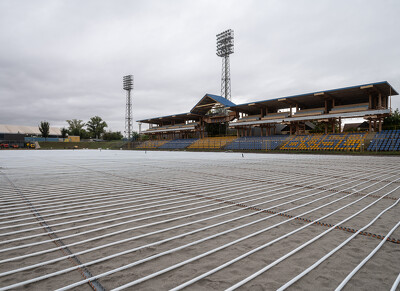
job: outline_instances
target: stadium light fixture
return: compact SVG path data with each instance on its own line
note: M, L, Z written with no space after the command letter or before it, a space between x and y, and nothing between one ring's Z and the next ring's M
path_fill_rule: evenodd
M125 75L127 76L123 76L123 88L126 92L126 104L125 125L125 133L128 140L130 141L132 136L132 106L131 95L131 91L133 88L133 76L131 75Z
M231 91L230 72L230 68L229 55L234 52L234 35L233 30L229 29L216 35L217 41L217 53L216 51L217 56L222 57L222 65L221 88L221 96L231 101Z

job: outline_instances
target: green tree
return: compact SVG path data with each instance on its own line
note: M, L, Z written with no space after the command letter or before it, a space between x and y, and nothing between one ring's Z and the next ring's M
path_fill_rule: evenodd
M208 136L215 136L222 135L226 135L228 127L228 124L226 123L206 123L205 128L205 129L208 134Z
M139 136L140 136L138 132L134 131L132 133L132 140L135 141L135 140L139 140Z
M66 120L69 126L68 131L70 135L74 136L78 136L82 137L83 133L84 135L84 131L83 127L86 125L83 122L83 120L73 119L71 120Z
M47 138L49 136L50 130L50 126L49 122L45 121L41 121L40 126L39 124L39 129L42 135L42 137Z
M92 137L96 138L100 138L101 134L102 134L104 133L104 129L108 126L106 122L102 120L102 118L98 116L95 116L91 118L90 119L86 124L88 132L90 133Z
M67 129L63 127L62 129L61 127L61 132L62 138L66 138L68 133L68 129Z
M124 137L123 136L120 131L114 132L110 131L106 131L103 135L103 139L108 141L115 140L120 140Z
M309 131L312 133L325 133L325 123L323 122L313 122L315 126L315 128ZM332 125L333 124L329 123L327 125L327 133L332 132ZM339 131L339 127L336 123L335 128L335 132L337 132Z
M400 129L400 113L398 108L389 116L384 118L383 127L383 129Z

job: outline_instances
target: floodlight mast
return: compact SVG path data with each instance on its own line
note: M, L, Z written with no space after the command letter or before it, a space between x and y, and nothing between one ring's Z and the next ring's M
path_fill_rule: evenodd
M222 57L222 63L221 86L221 96L231 101L231 91L230 68L230 64L229 55L234 52L234 34L233 30L229 29L217 35L217 56Z
M131 75L125 75L127 76L123 76L123 88L126 92L126 104L125 125L125 132L126 138L130 141L132 137L132 108L131 95L131 91L133 88L133 76Z

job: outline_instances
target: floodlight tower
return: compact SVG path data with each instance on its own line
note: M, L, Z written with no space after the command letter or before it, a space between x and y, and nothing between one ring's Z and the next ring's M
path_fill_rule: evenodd
M131 75L127 75L123 77L123 89L126 90L126 104L125 125L125 133L128 140L131 140L132 134L132 108L131 95L131 91L133 88L133 76Z
M231 93L230 70L230 66L229 55L234 52L234 35L233 30L229 29L217 35L217 53L216 51L217 56L222 57L222 66L221 89L221 96L227 98L225 99L231 100Z

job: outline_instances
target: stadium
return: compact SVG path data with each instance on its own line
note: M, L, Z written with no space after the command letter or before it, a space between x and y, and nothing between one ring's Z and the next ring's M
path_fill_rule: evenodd
M344 88L327 90L236 105L226 98L211 94L206 94L189 112L152 118L137 121L141 124L148 124L149 128L141 133L150 136L148 141L135 145L139 149L194 149L256 150L325 151L400 151L400 129L382 130L383 119L391 114L391 97L399 94L387 81L353 86ZM352 118L363 118L368 124L368 130L355 132L342 132L342 125L346 120ZM319 134L310 134L310 129L314 128L316 122L324 127L324 132ZM216 136L212 136L211 131L215 127L221 129ZM228 134L228 126L233 134Z
M1 206L0 233L0 290L182 290L311 290L335 290L395 289L399 286L400 234L399 208L400 194L400 160L399 156L367 155L298 155L296 151L395 152L399 150L399 130L382 130L382 122L391 112L391 96L399 95L388 82L373 83L236 105L222 96L207 94L187 113L151 118L138 121L150 125L143 133L151 138L135 144L137 150L98 151L88 150L25 150L3 151L0 157ZM363 118L367 123L363 130L341 132L346 118ZM316 123L322 124L323 133L311 133Z
M391 115L391 98L399 93L386 81L238 104L218 95L205 94L189 112L139 120L139 124L148 124L149 128L141 132L142 142L127 142L118 150L2 150L0 157L0 290L237 290L366 290L396 290L400 282L400 223L399 219L400 177L400 129L383 129L385 119ZM1 126L0 138L31 140L35 129L18 127ZM343 132L345 120L355 118L364 119L363 127ZM318 154L300 156L297 152L314 152ZM328 151L347 155L320 155ZM60 137L52 137L62 144ZM369 155L352 155L357 152ZM315 134L317 127L323 131Z
M388 82L384 81L241 104L236 104L221 96L206 93L189 112L139 120L139 124L148 124L149 128L141 132L142 142L128 142L118 150L4 150L0 156L0 290L236 290L356 290L396 290L400 282L400 224L399 217L400 183L400 129L383 129L383 122L391 113L391 97L399 94ZM11 126L3 126L2 137L26 140L34 129L18 128L18 135ZM343 132L345 120L355 118L363 119L365 127ZM347 155L300 155L295 152L324 153L328 151ZM351 155L359 151L370 155ZM323 132L313 133L318 126Z
M217 56L222 58L221 95L206 93L189 111L139 119L139 137L134 133L132 103L133 75L123 75L123 88L126 92L125 137L118 130L118 140L104 140L106 122L96 115L102 131L86 140L82 138L83 120L74 119L80 126L78 131L54 128L46 121L47 129L18 125L0 124L0 290L290 290L400 290L400 122L390 125L387 120L400 113L392 110L392 99L399 95L389 82L382 81L271 98L236 104L231 99L229 55L233 53L233 30L229 29L217 35ZM176 75L180 86L202 87L210 74L204 65L205 74L186 85L178 71L194 73L202 62L177 50L191 41L173 39L173 34L201 40L201 33L214 18L208 2L206 11L199 9L200 27L191 27L197 17L189 13L198 3L167 3L158 15L154 3L146 4L151 11L146 15L139 3L124 3L123 12L140 11L107 19L106 26L94 31L72 17L80 13L91 27L96 27L96 18L111 9L98 1L85 14L84 3L74 7L72 14L62 15L69 5L61 5L55 19L68 19L77 47L72 48L62 41L66 33L55 25L54 32L47 34L58 43L43 42L51 48L62 47L61 55L54 57L51 51L36 53L52 63L62 58L62 72L74 69L58 80L57 67L40 66L35 74L48 68L52 78L36 79L34 89L42 83L49 92L34 106L27 102L30 112L54 103L48 111L58 121L67 110L71 114L92 110L102 110L112 117L113 90L102 92L100 85L107 86L106 73L125 70L128 65L148 78L147 90L139 91L145 98L151 95L157 103L157 90L162 91L163 107L185 102L165 98L170 80L156 73ZM293 1L272 24L259 26L275 28L261 33L270 45L279 42L279 50L288 47L297 57L307 59L299 44L310 43L312 61L327 69L330 79L335 79L334 66L318 60L317 51L327 52L323 60L338 54L342 63L346 60L338 45L349 41L329 39L331 50L324 48L322 35L295 42L299 23L289 10L313 20L306 31L318 27L310 5L299 14ZM392 79L376 48L385 47L379 33L379 46L371 48L371 56L380 62L374 64L357 49L350 47L375 74L367 80L375 80L377 72L386 72ZM358 64L359 70L349 67L351 79L340 66L338 82L345 86L347 81L364 77L364 67ZM301 67L297 74L316 68L291 59L281 72L279 84L286 83L288 68ZM276 57L263 59L265 52L248 67L276 73L270 62ZM338 23L343 11L328 8L322 15L323 22ZM257 70L247 79L264 85L253 96L270 90L264 77L257 79ZM179 31L187 26L191 31L176 33L164 30L175 18L180 20ZM259 31L252 29L253 49L264 50ZM291 18L293 27L282 33L277 24ZM274 30L290 39L286 45L271 37ZM173 62L171 68L160 62L159 55L170 55ZM191 46L190 52L208 47L207 42L203 40ZM154 114L155 110L147 99L141 110ZM10 114L7 122L29 114L25 111ZM374 29L362 31L369 39L381 21L374 21ZM358 32L350 38L368 48ZM253 22L244 8L242 24ZM84 58L74 64L75 54L82 52ZM173 44L173 52L167 50L164 43ZM121 109L113 116L122 121ZM397 66L388 55L391 70ZM93 79L87 79L91 63ZM134 36L131 47L124 41ZM136 26L145 32L140 39ZM87 31L83 38L78 38L79 31ZM128 22L142 18L150 22ZM109 56L101 50L110 46ZM154 26L159 18L167 20ZM35 15L33 6L26 11ZM323 28L324 35L333 27ZM36 18L33 24L45 23ZM306 82L314 83L311 74ZM352 15L351 22L360 21ZM182 69L187 61L188 71Z

